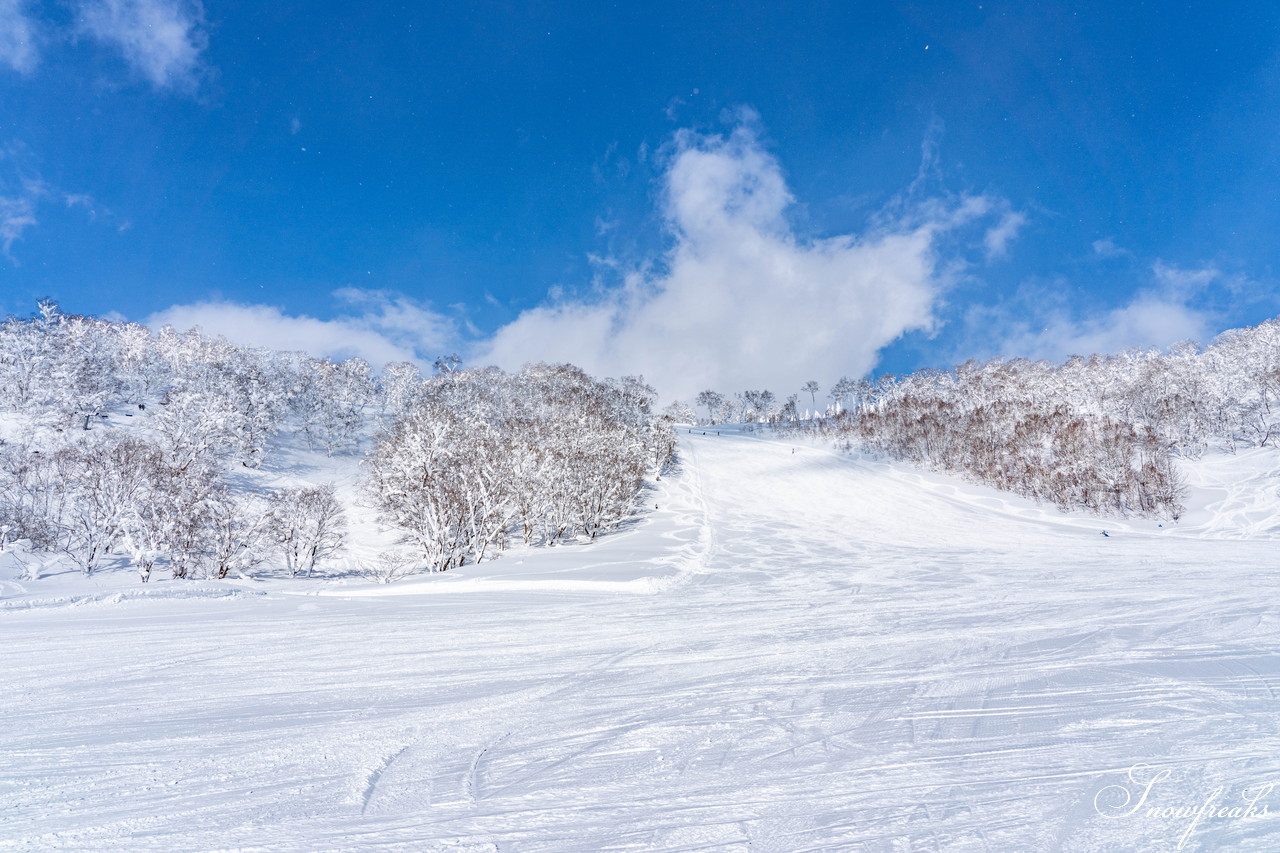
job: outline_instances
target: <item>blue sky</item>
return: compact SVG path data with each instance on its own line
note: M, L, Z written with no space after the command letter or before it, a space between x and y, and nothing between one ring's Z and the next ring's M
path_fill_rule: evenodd
M603 373L645 373L674 394L702 386L779 386L872 370L900 371L997 354L1058 358L1076 351L1167 344L1276 315L1280 168L1280 8L1271 2L1206 3L662 3L262 4L136 0L0 1L0 311L27 313L39 296L55 296L67 310L192 325L247 340L385 360L460 349L476 362L566 358Z

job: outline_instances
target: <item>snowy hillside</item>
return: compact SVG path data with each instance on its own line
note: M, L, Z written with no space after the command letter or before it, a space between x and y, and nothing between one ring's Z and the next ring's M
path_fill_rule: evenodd
M0 692L0 850L261 851L915 851L1274 850L1280 843L1276 817L1243 816L1249 795L1261 813L1280 774L1278 562L1280 465L1270 449L1206 458L1187 466L1188 510L1180 524L1074 516L962 481L833 453L814 444L681 430L681 467L644 493L655 509L598 541L510 553L501 559L385 586L357 578L139 582L130 571L66 572L26 581L6 559L0 613L5 689ZM287 478L305 469L285 454L252 476ZM1235 816L1177 816L1206 804L1238 808Z

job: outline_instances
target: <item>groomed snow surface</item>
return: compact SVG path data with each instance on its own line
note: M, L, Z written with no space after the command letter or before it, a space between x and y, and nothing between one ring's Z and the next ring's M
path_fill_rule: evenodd
M1190 465L1194 505L1179 526L1067 516L963 482L747 434L681 431L682 470L655 484L647 516L597 543L536 551L390 585L345 581L139 582L126 571L20 580L10 562L0 592L0 850L187 851L993 851L1280 850L1280 794L1261 787L1280 780L1279 458L1269 449ZM1207 803L1238 815L1185 816Z

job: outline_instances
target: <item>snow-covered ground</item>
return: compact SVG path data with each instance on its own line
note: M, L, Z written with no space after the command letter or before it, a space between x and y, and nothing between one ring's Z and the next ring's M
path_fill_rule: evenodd
M1280 850L1280 816L1180 816L1150 809L1238 806L1280 812L1280 793L1258 788L1280 780L1280 501L1277 457L1269 450L1209 459L1187 469L1196 491L1180 526L1071 517L977 486L783 441L697 432L682 435L683 471L655 484L647 517L595 544L540 550L387 586L358 581L137 582L129 572L19 580L10 568L0 589L0 850L251 851L801 851Z

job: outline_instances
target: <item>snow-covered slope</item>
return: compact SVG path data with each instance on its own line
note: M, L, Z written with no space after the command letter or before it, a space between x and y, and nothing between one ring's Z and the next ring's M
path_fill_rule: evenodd
M1270 456L1208 460L1193 467L1193 508L1179 528L1064 516L983 488L802 445L701 431L682 435L683 472L654 485L652 514L596 544L541 550L389 586L358 582L155 583L126 592L114 575L4 582L0 629L5 659L0 700L0 850L510 851L1175 850L1275 850L1280 844L1277 819L1151 815L1149 807L1200 807L1221 786L1217 804L1243 807L1242 792L1280 779L1280 585ZM1121 788L1137 803L1145 780L1164 768L1140 810L1126 817Z

